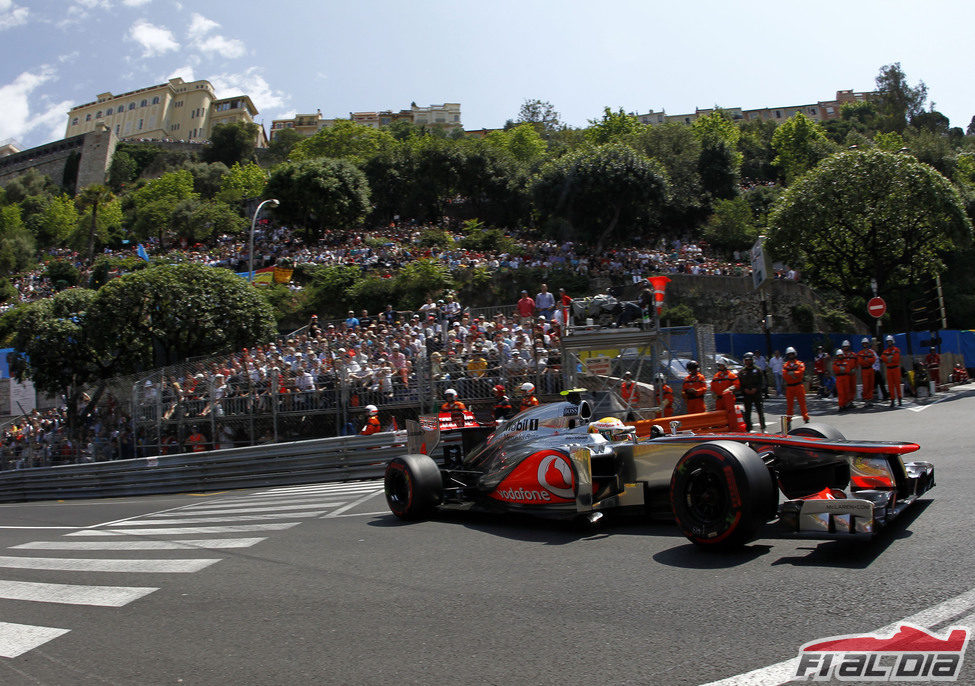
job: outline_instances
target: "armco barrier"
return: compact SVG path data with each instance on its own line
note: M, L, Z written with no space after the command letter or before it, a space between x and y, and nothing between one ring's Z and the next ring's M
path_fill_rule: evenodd
M380 477L389 459L405 452L406 431L396 431L363 436L340 437L175 455L165 455L107 462L24 469L0 472L0 502L20 502L55 499L71 499L147 495L180 492L260 487Z

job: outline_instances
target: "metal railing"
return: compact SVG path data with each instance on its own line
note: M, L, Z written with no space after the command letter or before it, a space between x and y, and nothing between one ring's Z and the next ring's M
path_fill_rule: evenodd
M74 499L214 490L233 488L250 488L332 481L376 478L382 476L387 461L405 450L406 431L398 431L365 436L341 437L182 455L167 455L97 463L28 468L0 473L0 502L21 502L51 499Z

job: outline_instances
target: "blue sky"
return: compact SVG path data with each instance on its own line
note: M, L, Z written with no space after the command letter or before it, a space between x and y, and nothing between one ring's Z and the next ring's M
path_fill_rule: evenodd
M412 0L283 0L255 3L245 0L0 0L0 141L11 138L27 148L63 137L69 108L109 91L116 94L163 82L172 77L210 80L221 98L244 93L254 100L266 129L274 118L321 110L324 117L348 116L349 112L460 102L465 129L500 127L516 115L525 98L551 101L567 125L584 126L607 106L643 113L653 109L678 114L716 105L750 108L792 105L832 99L837 89L872 90L880 66L899 61L912 84L923 79L935 104L956 126L966 127L975 113L971 74L975 47L970 34L973 4L959 0L854 0L842 3L749 3L616 0L608 3L572 0Z

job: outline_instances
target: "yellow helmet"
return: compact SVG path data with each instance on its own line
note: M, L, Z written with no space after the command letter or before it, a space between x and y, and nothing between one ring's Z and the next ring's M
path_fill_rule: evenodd
M590 423L588 429L589 433L597 433L601 435L606 439L610 441L618 441L629 440L630 436L635 435L635 427L625 425L620 419L613 417L605 417L597 421Z

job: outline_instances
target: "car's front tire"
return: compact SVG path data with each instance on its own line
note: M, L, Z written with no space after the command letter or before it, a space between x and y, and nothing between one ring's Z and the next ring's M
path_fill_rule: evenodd
M404 456L394 458L386 467L384 479L385 494L388 506L393 514L403 520L416 520L429 516L442 501L443 483L439 468L433 459L424 454L409 454Z
M802 436L832 440L845 440L844 436L839 430L832 426L827 424L807 424L791 429L787 434L791 436Z
M778 492L768 468L759 456L749 446L729 441L715 441L697 446L688 451L678 462L673 472L670 487L671 507L678 526L688 539L699 546L711 548L733 548L744 544L753 538L759 527L767 521L777 505Z

